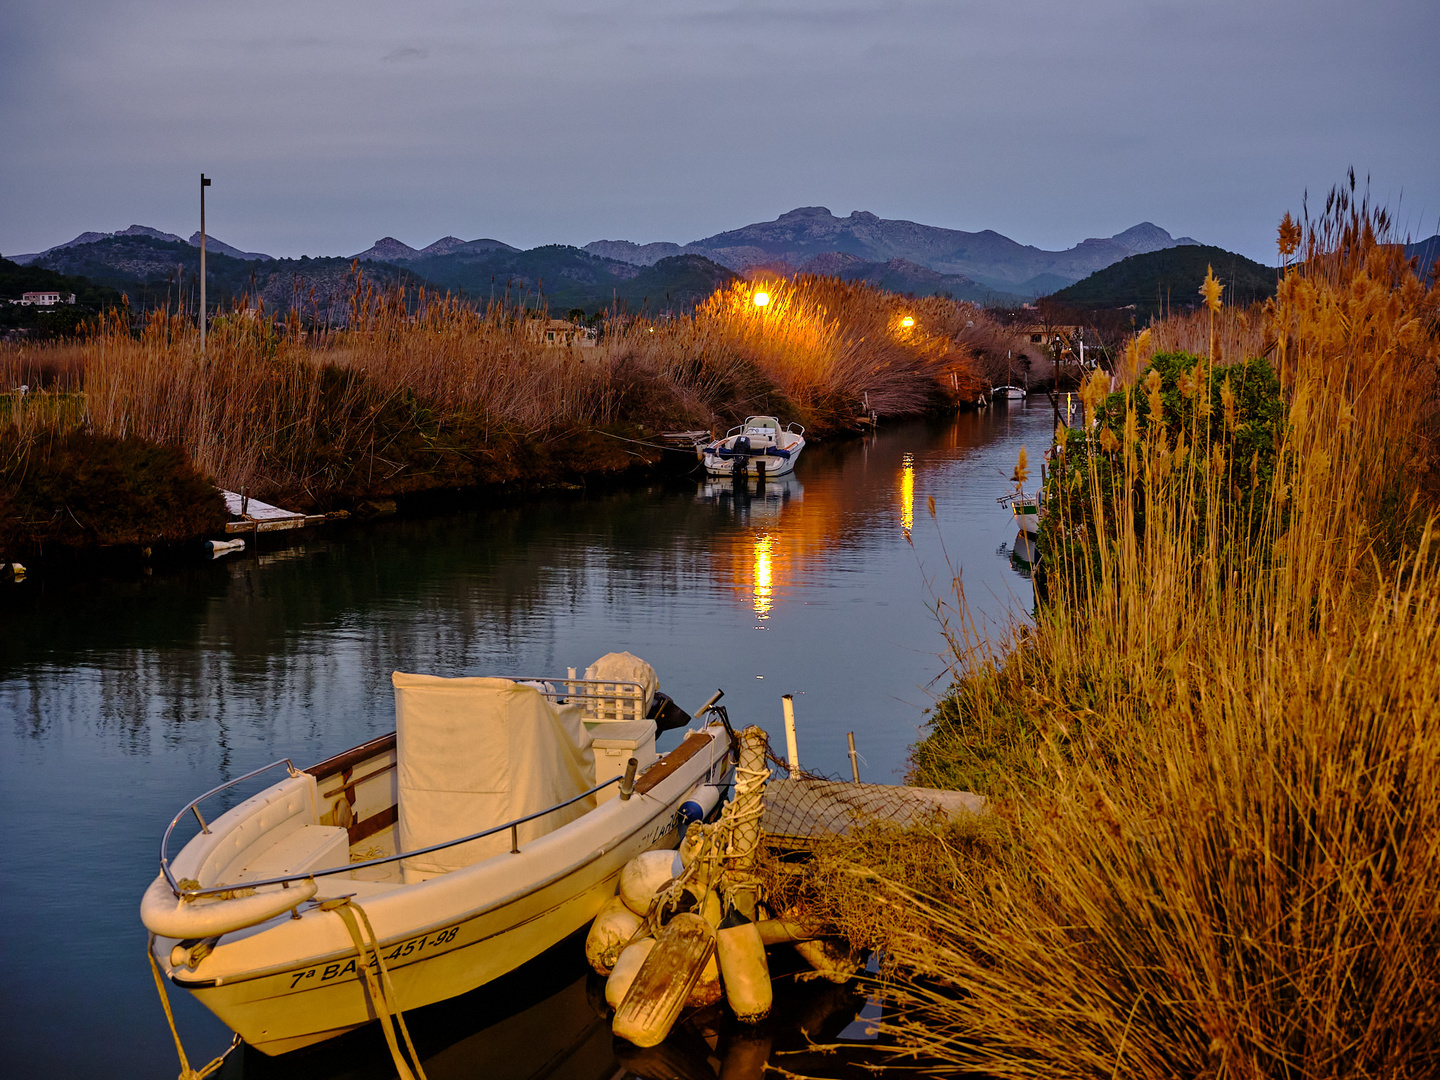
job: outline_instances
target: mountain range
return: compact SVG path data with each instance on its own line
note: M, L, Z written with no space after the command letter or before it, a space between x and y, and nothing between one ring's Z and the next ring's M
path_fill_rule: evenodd
M1044 295L1129 256L1199 242L1189 237L1175 238L1154 223L1144 222L1108 238L1090 238L1064 251L1049 251L1019 243L992 230L969 232L882 218L865 211L855 211L845 218L836 217L825 207L801 207L779 216L775 221L752 224L683 245L604 240L585 245L585 250L603 257L646 265L668 256L697 253L742 274L758 268L800 270L815 257L836 253L851 256L863 263L887 265L896 260L951 278L963 278L972 286L1024 296Z
M600 240L579 249L587 258L571 259L568 276L578 281L611 277L618 281L632 280L640 270L680 256L698 256L743 276L765 271L831 273L898 291L922 294L944 293L963 299L983 300L998 294L1008 298L1042 296L1129 256L1197 242L1188 237L1177 238L1147 221L1108 238L1091 238L1060 252L1020 244L992 230L969 232L883 218L862 210L840 219L823 207L801 207L766 222L754 223L685 244ZM479 278L526 277L515 257L530 254L494 238L466 241L450 235L418 249L389 236L348 258L403 267L428 280L472 293ZM13 256L14 263L53 266L65 249L136 238L198 246L198 232L187 239L146 226L134 225L115 233L87 232L41 253ZM278 262L265 253L243 251L209 235L206 250L249 262ZM530 250L551 253L538 261L554 264L558 244Z

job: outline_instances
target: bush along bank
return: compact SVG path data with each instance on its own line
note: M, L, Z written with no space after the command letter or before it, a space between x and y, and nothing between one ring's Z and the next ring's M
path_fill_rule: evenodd
M14 428L0 431L0 565L16 561L30 568L98 553L119 557L180 552L205 539L223 538L229 517L218 487L189 460L182 448L135 436L116 438L77 430L36 429L24 437ZM386 431L389 437L373 449L322 445L313 448L312 464L325 486L274 491L269 498L285 508L363 516L414 503L433 508L438 502L513 499L540 492L609 483L693 464L693 457L663 450L646 429L615 425L613 430L561 430L535 440L503 432L468 438L465 430L452 430L438 438L421 426Z
M217 488L193 466L181 449L138 437L115 438L77 430L40 429L25 439L15 426L0 431L0 563L35 563L49 554L96 548L146 548L178 544L200 536L222 535L228 515Z
M1051 602L1003 641L985 640L966 618L962 592L943 610L955 658L955 686L912 756L912 782L977 789L991 795L997 835L982 845L936 832L869 843L855 858L872 860L871 889L900 916L882 943L893 971L886 1027L902 1052L926 1054L963 1073L1041 1077L1407 1077L1440 1073L1433 1007L1440 994L1440 562L1440 531L1432 498L1440 404L1440 297L1425 289L1385 235L1384 217L1340 195L1325 218L1287 241L1303 250L1266 311L1267 360L1161 355L1117 401L1089 387L1101 427L1067 443L1053 486ZM892 854L909 843L928 852L921 874Z

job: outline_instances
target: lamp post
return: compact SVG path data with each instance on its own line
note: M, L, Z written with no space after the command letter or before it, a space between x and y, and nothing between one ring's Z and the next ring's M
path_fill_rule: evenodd
M206 238L205 215L205 189L211 185L211 180L201 173L200 204L201 216L200 227L200 259L199 263L200 289L199 320L200 346L200 354L202 361L205 357L206 345L207 302L206 293Z

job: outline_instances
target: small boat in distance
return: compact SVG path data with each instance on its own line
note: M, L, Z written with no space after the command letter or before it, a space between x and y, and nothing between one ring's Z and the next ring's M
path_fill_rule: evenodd
M699 723L668 754L656 755L656 732L689 725L692 718L659 691L653 667L627 653L610 653L575 678L448 678L395 672L396 729L302 771L285 758L225 783L185 805L164 830L158 875L141 902L156 970L198 999L248 1044L270 1056L315 1044L394 1013L464 994L513 970L588 924L613 895L623 866L641 852L677 846L685 823L713 813L732 777L735 741L717 692L698 712ZM277 768L283 778L206 823L200 803ZM173 858L168 851L172 833L192 812L200 828Z
M992 400L1022 400L1026 398L1028 392L1022 387L1010 385L992 387Z
M774 416L750 416L743 424L731 429L723 438L713 441L702 448L701 455L707 473L717 476L741 476L753 473L757 476L779 476L792 472L805 443L803 426L792 423L783 428Z
M1010 508L1018 529L1032 538L1038 534L1038 524L1040 513L1040 495L1030 494L1019 490L997 500L1002 505Z

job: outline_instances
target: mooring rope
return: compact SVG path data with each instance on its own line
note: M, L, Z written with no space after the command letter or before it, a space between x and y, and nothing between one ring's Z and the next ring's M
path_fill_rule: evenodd
M359 961L358 971L368 991L376 1013L379 1019L400 1080L427 1080L396 999L396 993L382 956L377 936L365 910L348 896L324 901L319 906L321 910L333 911L342 919L356 947ZM395 1031L397 1023L413 1065L413 1071L401 1053ZM373 951L376 971L372 969L366 956L367 940L369 948ZM356 919L357 913L365 931L364 938Z
M154 955L155 934L150 934L147 943L147 955L170 1031L174 1040L180 1065L178 1080L202 1080L219 1069L240 1041L237 1034L226 1050L201 1069L197 1071L190 1066L182 1041L175 1024L164 982Z

